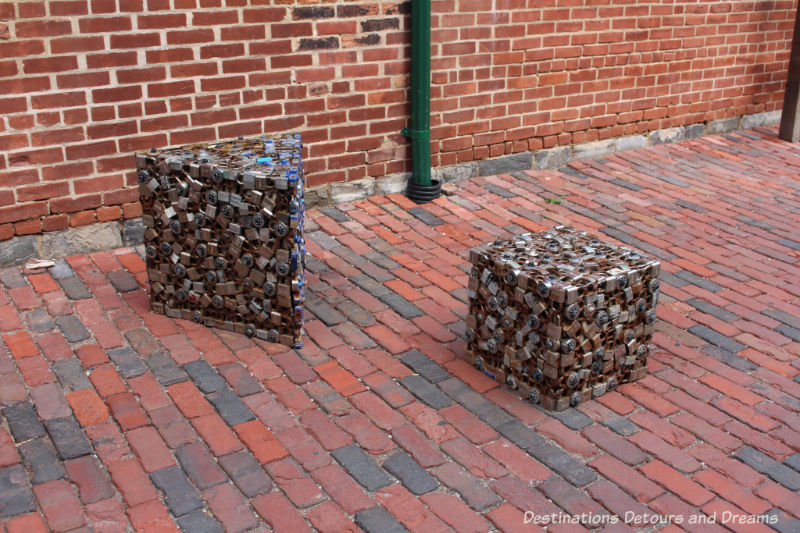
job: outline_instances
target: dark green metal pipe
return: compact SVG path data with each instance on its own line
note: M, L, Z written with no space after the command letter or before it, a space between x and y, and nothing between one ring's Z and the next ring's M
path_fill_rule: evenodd
M431 29L431 0L411 0L411 86L410 95L411 105L410 128L404 129L403 134L409 138L411 143L412 169L413 173L412 180L422 186L431 186L430 125L430 65Z

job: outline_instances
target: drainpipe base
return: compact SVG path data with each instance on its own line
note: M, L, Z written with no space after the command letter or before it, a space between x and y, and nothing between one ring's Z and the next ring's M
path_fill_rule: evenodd
M418 204L426 203L435 199L441 195L442 182L435 180L431 180L431 185L427 186L418 184L414 179L408 181L407 197Z

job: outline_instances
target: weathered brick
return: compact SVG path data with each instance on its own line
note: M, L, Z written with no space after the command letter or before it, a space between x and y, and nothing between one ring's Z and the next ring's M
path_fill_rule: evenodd
M217 411L228 425L232 426L256 419L245 403L227 386L209 394L207 398L214 406Z
M19 402L8 406L3 409L3 414L8 423L11 434L18 443L20 443L34 438L43 436L45 431L32 404L25 402Z
M277 441L269 430L259 421L253 420L254 421L245 422L233 427L241 439L259 461L264 464L287 457L288 453L281 443Z
M51 316L46 309L35 309L25 314L25 322L30 329L38 333L44 333L53 330L55 324ZM20 329L21 325L20 323L18 327L3 327L4 330ZM15 320L19 323L18 319L9 318L8 321ZM9 324L9 326L15 325L17 324Z
M86 524L86 519L79 501L69 483L63 480L56 480L33 486L34 494L50 527L55 531L68 531Z
M331 464L314 470L311 475L314 479L325 491L329 495L349 514L353 514L359 511L372 507L374 503L365 493L363 489L339 466L334 464Z
M248 497L254 497L262 493L269 492L273 486L271 481L262 468L249 452L245 451L240 451L219 458L219 463L243 494Z
M60 457L64 459L71 459L86 455L92 452L92 447L76 421L72 417L66 418L66 417L45 421L45 426Z
M383 507L377 506L360 512L355 514L355 523L367 533L403 533L407 530L387 511Z
M263 387L248 371L244 366L234 363L220 366L220 371L224 378L233 389L235 393L241 397L258 393L263 391Z
M159 352L161 349L156 338L149 330L142 328L135 328L128 331L124 332L124 336L132 348L143 358L147 359Z
M209 414L213 412L213 408L203 396L201 392L190 382L181 382L170 386L166 389L176 405L187 418L192 418Z
M176 466L165 468L150 473L150 478L155 486L161 490L165 496L165 503L172 514L176 516L181 516L197 509L202 508L203 504L199 493L195 487L190 483L186 475L180 467Z
M436 447L415 427L411 425L405 425L394 429L392 432L392 437L397 444L411 454L418 463L425 468L442 464L446 461L444 454Z
M220 521L225 529L229 531L239 531L251 528L257 525L258 521L248 505L246 500L236 491L232 484L220 484L205 490L203 494L211 510Z
M209 393L225 387L225 382L213 369L205 360L197 360L185 364L181 367L186 371L197 386L203 393Z
M124 431L144 426L149 423L147 416L134 395L129 392L123 392L106 398L106 402L109 407L114 418Z
M221 417L214 412L191 419L191 423L197 433L205 442L213 454L218 457L240 450L243 446L236 434L230 429Z
M635 465L641 463L647 459L646 454L633 444L613 433L606 428L596 424L586 427L582 432L584 436L618 459L630 465Z
M113 482L120 492L125 502L129 506L134 506L152 500L156 498L156 493L148 477L137 460L124 459L126 460L115 461L108 464L108 470Z
M531 482L546 479L550 474L549 470L537 461L518 448L517 446L504 439L500 439L484 446L482 450L492 457L508 469L519 478L525 482Z
M473 509L479 512L484 511L500 502L496 494L482 485L480 479L467 472L460 466L454 463L448 463L432 469L431 472L444 484L451 489L457 492L466 503Z
M710 343L725 349L735 354L747 347L746 346L731 339L703 325L697 325L689 328L689 332L709 342Z
M283 369L289 379L295 383L301 384L318 379L317 374L293 351L287 351L283 353L273 356L275 363Z
M355 407L361 411L378 427L385 430L389 430L407 423L406 419L381 399L369 391L350 396L350 401Z
M596 479L596 474L589 468L574 459L560 449L547 443L542 441L534 444L527 450L531 455L557 473L561 475L571 483L580 487L592 482Z
M62 387L66 391L77 391L91 388L92 385L85 372L79 359L75 356L62 359L57 361L52 365L52 369Z
M796 453L784 459L783 463L788 466L799 472L800 472L800 453Z
M401 361L410 367L418 374L425 378L428 382L435 383L446 379L451 376L447 371L418 350L411 350L398 356Z
M451 405L451 399L440 390L423 377L419 375L411 375L403 378L400 381L402 385L423 402L434 409L440 409Z
M305 521L291 505L286 498L276 491L271 492L260 496L252 500L252 505L263 519L276 531L282 531L303 533L311 531Z
M85 456L63 463L70 480L78 487L79 495L80 499L83 504L89 504L104 499L113 497L115 492L105 474L101 469L97 459L91 456Z
M148 369L143 363L140 356L134 350L127 346L116 348L108 351L108 355L114 365L116 366L119 373L123 378L128 379L144 374Z
M214 518L201 510L196 510L179 517L176 521L181 530L186 531L194 531L206 533L224 533L225 531L220 523Z
M795 518L777 509L774 509L766 514L771 517L775 516L778 519L773 523L771 523L771 527L781 533L790 533L800 527L800 519Z
M552 416L560 421L566 426L574 430L580 430L593 422L585 413L573 408L569 408L561 412L548 413Z
M76 276L59 279L57 280L62 289L70 300L79 300L91 298L92 295L81 280Z
M277 485L297 508L306 508L322 502L326 497L314 481L291 459L282 459L284 460L275 461L265 466L270 475Z
M172 404L166 406L154 409L149 412L150 419L169 448L177 448L187 443L197 441L197 436L193 430L191 425Z
M448 527L430 511L425 506L420 500L401 485L395 484L381 489L375 493L375 501L386 509L410 531L445 531Z
M791 490L800 491L800 473L778 462L766 455L749 446L745 446L736 452L735 457L759 472L768 476L778 483Z
M588 514L601 516L608 513L605 509L596 502L558 476L551 476L536 487L546 496L555 503L572 515Z
M299 417L299 421L308 432L317 439L324 448L328 450L336 449L352 443L352 439L340 429L326 416L320 410L306 411Z
M59 327L67 341L71 343L75 343L85 340L91 335L78 317L74 315L69 315L55 318L55 322Z
M4 517L10 517L20 515L35 509L35 505L33 495L26 481L27 477L23 465L16 465L0 468L0 513Z
M345 468L356 481L369 491L373 491L391 484L392 480L361 448L356 445L350 445L330 452L336 460Z
M399 295L393 292L389 292L379 296L377 296L379 300L387 305L403 318L409 320L424 316L424 314L421 310L406 299ZM380 343L379 339L376 340Z
M482 517L470 509L464 504L452 495L441 493L430 493L419 497L427 507L444 522L457 531L468 531L475 532L488 530L488 524L484 521Z
M109 364L104 364L96 368L89 374L89 378L100 396L106 399L113 395L120 394L124 394L127 390L121 378L114 368Z
M419 495L434 490L439 486L436 480L427 473L413 458L403 451L401 451L392 455L383 462L383 466L386 470L397 478L412 494Z
M769 510L771 505L765 501L755 497L751 491L745 489L726 477L721 475L711 469L707 469L696 473L693 477L693 480L697 481L723 498L735 504L749 513L755 515L763 514Z
M146 361L147 365L162 385L166 387L185 381L189 377L175 362L167 353L159 353L152 356Z
M682 499L694 506L700 506L712 499L715 496L710 492L691 480L685 478L681 473L659 461L655 460L639 468L646 476L655 481L677 495Z
M45 525L44 518L38 512L21 515L15 518L10 519L5 522L6 531L9 533L21 533L40 532L44 533L48 531L47 526Z
M330 18L334 17L334 10L332 7L324 6L306 6L304 7L296 7L292 9L292 15L294 19L315 19Z
M176 450L176 456L184 471L190 476L192 480L201 490L226 481L226 476L217 464L213 457L202 443L198 442L194 442L185 445ZM224 466L223 459L225 458L220 458L220 464Z
M500 478L508 473L506 469L487 455L481 449L474 446L464 439L458 439L444 443L440 448L449 455L457 462L466 468L473 475L484 478Z
M134 528L142 530L174 528L174 522L170 517L166 508L159 500L152 500L131 507L126 511Z
M333 502L326 501L307 512L306 517L316 529L322 533L328 532L333 533L341 531L350 531L356 528L355 524L349 519L345 515L339 507Z
M305 304L305 307L312 312L314 316L322 321L326 326L331 327L336 325L345 321L345 317L333 307L322 299L309 299ZM300 50L304 49L303 46L313 46L310 41L319 41L314 39L302 39L300 43ZM319 40L324 42L324 39Z
M24 443L19 448L20 453L31 470L32 474L31 481L36 484L63 478L65 475L65 470L58 456L55 448L47 437L41 437Z
M500 425L496 428L500 434L523 450L530 453L535 446L545 443L544 439L533 430L518 420L513 419Z
M170 452L156 429L152 427L142 427L127 432L126 437L131 448L140 460L143 467L148 473L172 466L176 463L175 459Z
M697 470L702 466L689 454L671 445L659 437L645 430L644 430L630 437L630 440L640 448L647 451L650 455L660 459L680 471L689 473Z
M107 273L107 278L118 291L123 293L133 291L139 289L139 284L131 274L125 270L115 270Z

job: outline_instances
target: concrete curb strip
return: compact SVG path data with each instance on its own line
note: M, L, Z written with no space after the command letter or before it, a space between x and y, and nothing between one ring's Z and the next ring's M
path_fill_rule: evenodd
M562 168L572 161L601 157L628 150L673 143L706 135L721 134L743 129L779 125L781 111L774 111L712 121L706 123L652 131L648 134L629 136L508 155L497 158L434 168L433 178L444 183L456 182L474 177L508 173L523 170L541 170ZM0 266L22 264L30 258L59 259L71 255L98 251L139 244L144 240L141 218L117 222L101 223L37 235L19 236L0 243ZM401 173L379 179L369 178L341 183L333 183L308 189L306 193L306 203L309 208L364 199L375 194L385 195L404 192L411 173Z

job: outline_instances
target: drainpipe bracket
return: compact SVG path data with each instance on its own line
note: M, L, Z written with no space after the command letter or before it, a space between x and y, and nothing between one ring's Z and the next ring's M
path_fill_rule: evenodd
M415 139L430 140L430 130L412 130L408 128L403 128L400 133L405 137Z

